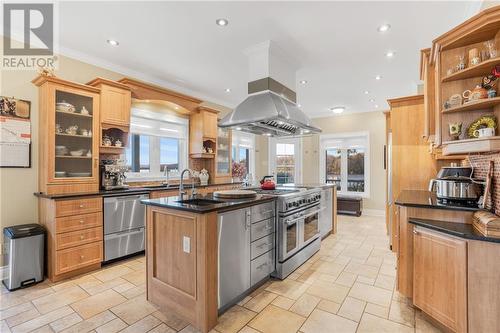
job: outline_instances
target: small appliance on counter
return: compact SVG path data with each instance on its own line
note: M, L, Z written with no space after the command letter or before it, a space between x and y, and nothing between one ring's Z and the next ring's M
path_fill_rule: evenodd
M473 169L470 167L461 167L452 165L448 167L443 167L438 173L436 179L431 179L429 185L429 191L435 192L439 203L444 205L457 206L476 207L478 206L478 202L483 190L482 181L472 178Z
M276 186L275 182L274 181L273 176L264 176L260 182L262 191L263 190L275 190Z
M123 164L118 160L102 160L100 167L100 183L101 189L108 190L124 189L129 187L129 185L124 184L126 177L124 173L128 171L128 167Z

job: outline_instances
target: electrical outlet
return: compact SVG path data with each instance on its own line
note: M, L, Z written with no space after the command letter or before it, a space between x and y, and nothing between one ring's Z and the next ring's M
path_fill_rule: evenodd
M190 253L190 237L183 236L183 251L186 253Z

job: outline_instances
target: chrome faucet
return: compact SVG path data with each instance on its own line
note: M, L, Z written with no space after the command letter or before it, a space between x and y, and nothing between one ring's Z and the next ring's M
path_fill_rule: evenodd
M181 172L180 179L179 192L179 196L180 200L184 200L184 195L188 194L187 193L184 189L183 178L184 174L186 171L189 172L191 179L193 174L192 171L190 169L186 168ZM192 181L192 188L191 197L194 198L197 193L196 194L196 190L194 186L194 181Z
M163 171L163 177L164 175L165 179L163 183L164 184L168 185L169 181L169 174L168 169L166 164Z

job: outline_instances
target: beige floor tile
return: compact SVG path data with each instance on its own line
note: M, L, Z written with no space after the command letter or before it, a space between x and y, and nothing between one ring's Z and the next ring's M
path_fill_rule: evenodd
M297 300L289 310L290 311L300 315L304 317L308 317L317 305L321 300L320 298L309 294L305 293Z
M367 303L367 304L365 308L365 312L371 314L375 315L379 317L387 319L389 314L389 308L378 305L371 303Z
M305 333L326 333L330 332L335 333L339 332L346 333L352 333L356 332L357 323L334 314L324 311L316 309L311 314L303 325L300 330Z
M54 332L48 324L30 332L31 333L54 333Z
M238 332L252 319L258 314L245 308L238 306L234 306L227 311L220 317L217 325L215 328L216 331L222 333L234 333Z
M248 301L252 299L253 298L249 296L245 296L241 301L237 303L237 305L242 306L248 302Z
M415 327L415 310L412 306L396 301L392 301L390 308L389 315L388 319L397 322L411 327Z
M291 299L296 300L309 288L310 285L290 280L284 280L282 281L273 281L266 289L266 290L274 293Z
M246 326L237 333L258 333L260 332L248 326Z
M188 323L171 313L161 312L162 311L157 311L151 314L160 320L168 326L176 330L177 331L179 331L188 326Z
M132 325L121 331L123 333L140 333L147 332L152 329L161 324L162 322L157 318L153 316L150 315L136 322Z
M139 297L129 300L118 305L110 309L114 314L123 320L130 325L152 313L157 311L157 308L151 303L147 301L145 297L139 295Z
M73 287L65 288L52 294L35 299L33 303L40 313L43 314L47 313L56 309L83 299L89 296L84 290L77 286L71 286Z
M368 285L361 283L356 282L351 289L349 293L349 296L372 303L383 306L389 307L391 302L392 292L381 288Z
M117 292L122 293L136 287L135 285L127 281L127 282L121 284L115 287L113 287L113 291L114 290Z
M335 314L337 313L340 307L340 304L327 300L321 300L318 304L316 308L321 310L329 312Z
M94 277L104 282L108 281L113 280L124 275L129 274L134 272L134 270L126 266L120 265L118 266L114 266L100 271L93 274Z
M139 285L141 286L136 286L132 288L126 290L122 292L120 292L122 295L128 299L131 299L139 296L146 293L146 285Z
M397 323L366 313L364 313L358 328L357 333L414 333L414 329L404 325Z
M23 323L19 325L12 327L11 330L14 333L18 333L29 332L39 328L74 312L69 306L65 306L45 314Z
M387 264L385 263L381 265L380 270L380 274L388 275L391 276L395 277L397 272L396 270L396 266L393 264Z
M2 320L1 322L0 320L0 332L5 333L11 333L11 331L9 327L6 322Z
M1 299L0 306L0 310L4 310L10 307L18 305L26 302L26 300L20 296L16 296L18 295L14 292L12 292L10 293L2 294Z
M145 271L133 271L133 272L122 276L123 278L137 286L141 285L146 283L146 276Z
M373 266L378 268L382 265L383 261L383 257L373 257L371 256L365 261L365 265Z
M336 284L332 284L327 287L327 286L312 285L307 289L307 293L318 297L324 299L332 301L341 304L349 292L349 288L341 285Z
M162 323L161 324L152 329L153 330L148 331L148 333L176 333L176 331L166 325L167 324Z
M253 328L261 332L266 333L286 333L295 332L298 330L305 320L306 319L296 314L282 309L273 305L269 305L251 321L248 325Z
M258 295L249 300L247 303L245 303L244 307L250 310L256 312L260 312L278 296L278 295L267 291L263 291Z
M8 308L4 310L0 310L0 320L4 320L30 310L34 309L33 303L29 302L25 302L27 303L22 303Z
M116 316L109 311L107 310L100 313L75 325L74 325L67 329L62 331L64 333L73 333L90 332L112 320L116 319Z
M76 313L72 313L62 318L52 322L49 325L54 332L59 332L76 324L82 321L82 318Z
M113 290L108 290L103 292L89 297L81 300L72 304L71 306L82 318L87 319L97 314L113 307L117 305L126 301L127 299L119 294Z
M279 297L275 298L271 304L272 304L286 310L290 309L290 308L294 303L295 301L291 299L281 296L277 296Z
M374 285L388 290L393 290L395 286L395 282L396 278L395 277L382 274L379 274L376 279Z
M33 309L20 313L17 315L10 317L5 320L7 324L11 327L13 327L32 319L33 319L41 315L35 307L31 308Z
M26 289L26 293L22 295L22 298L26 300L27 301L31 301L38 298L54 293L54 289L50 287L51 286L47 283L39 287L36 285Z
M375 279L377 276L379 271L378 267L374 267L369 265L361 264L354 262L351 261L346 267L344 271L347 272L363 276L369 278Z
M122 330L128 326L125 322L118 318L116 318L95 329L97 333L113 333L118 332Z
M186 326L183 330L179 331L179 333L202 333L202 332L195 328L191 325ZM210 332L208 333L212 333L214 332Z
M338 277L335 282L338 284L351 288L355 281L356 281L357 275L352 273L346 272L342 272Z
M81 284L79 284L79 286L91 295L94 295L121 285L129 283L128 281L127 281L122 278L115 278L117 279L110 280L103 282L97 279L95 279L95 281L86 282Z
M251 292L249 296L253 298L262 292L267 289L267 287L271 285L272 284L272 280L268 280L270 281L267 281L252 292Z
M347 296L342 305L337 313L339 315L348 319L358 322L360 320L366 305L366 302L349 297L348 298Z

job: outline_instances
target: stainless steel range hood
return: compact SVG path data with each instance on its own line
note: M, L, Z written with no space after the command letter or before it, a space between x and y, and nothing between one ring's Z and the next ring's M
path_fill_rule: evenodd
M250 64L250 81L248 85L249 96L230 113L219 122L219 127L227 127L255 134L271 136L289 136L308 135L322 132L319 128L313 126L309 117L304 114L296 104L296 96L294 91L288 88L295 85L295 74L294 65L285 56L270 40L247 50Z

